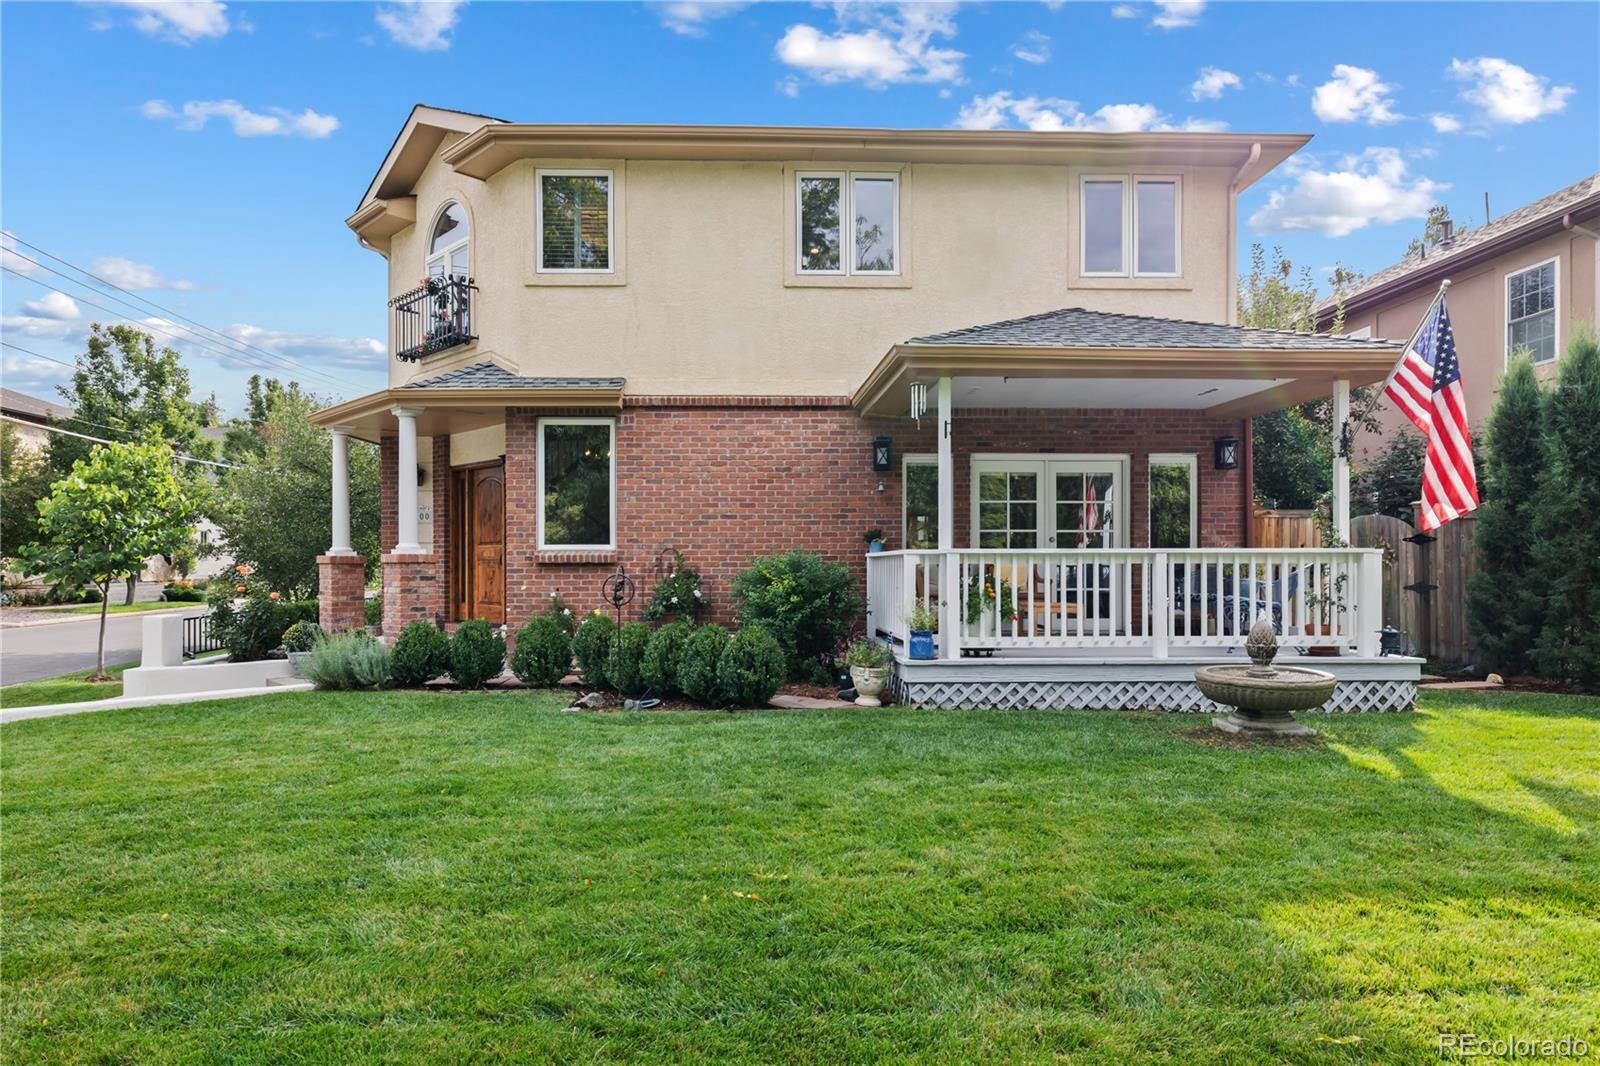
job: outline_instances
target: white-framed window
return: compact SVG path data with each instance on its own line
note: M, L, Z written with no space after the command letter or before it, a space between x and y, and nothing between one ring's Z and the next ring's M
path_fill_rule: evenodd
M615 174L610 170L566 169L541 169L536 172L536 270L541 273L610 273L614 271L612 194Z
M1080 180L1079 228L1080 232L1080 275L1087 277L1181 277L1182 190L1180 177L1169 175L1083 175Z
M1535 364L1555 360L1558 350L1557 325L1557 307L1559 279L1559 260L1554 258L1506 275L1507 360L1517 350L1527 348Z
M1196 547L1198 527L1198 460L1196 454L1151 454L1149 458L1149 546L1154 549Z
M936 455L919 454L903 456L903 473L902 546L907 549L936 549L938 545L938 460Z
M538 541L541 549L613 549L615 545L615 420L601 417L541 418L538 423L537 479L538 501Z
M428 277L467 277L470 273L470 221L464 208L458 202L450 201L441 208L435 218L430 237L425 266Z
M844 171L805 171L796 173L796 273L812 275L896 275L900 273L899 231L900 227L899 174L891 172Z

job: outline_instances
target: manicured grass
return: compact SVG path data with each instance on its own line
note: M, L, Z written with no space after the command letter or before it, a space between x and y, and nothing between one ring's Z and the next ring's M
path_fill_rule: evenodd
M203 602L184 602L148 601L130 604L116 603L109 605L106 613L113 614L137 613L188 608L200 608L205 606ZM101 611L101 604L93 603L53 609L62 613L99 615Z
M137 661L107 666L107 672L114 680L106 682L90 682L85 679L94 673L92 669L52 678L0 687L0 707L13 708L48 704L107 699L122 696L122 674L128 668L136 666Z
M924 713L899 710L758 714L560 714L551 695L292 695L21 722L0 733L4 797L3 1055L6 1061L782 1061L955 1060L1437 1062L1436 1033L1600 1038L1600 701L1524 695L1431 694L1418 714L1321 717L1319 743L1237 749L1216 746L1200 717L1103 713Z

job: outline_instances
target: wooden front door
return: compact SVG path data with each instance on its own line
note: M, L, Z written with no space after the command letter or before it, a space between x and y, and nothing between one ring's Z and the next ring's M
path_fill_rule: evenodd
M454 471L454 531L451 580L454 620L482 619L497 624L505 622L505 486L503 461Z

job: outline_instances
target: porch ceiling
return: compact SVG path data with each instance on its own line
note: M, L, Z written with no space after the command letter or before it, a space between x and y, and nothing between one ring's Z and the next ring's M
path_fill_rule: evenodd
M1205 380L1185 377L1084 377L1047 379L1018 377L962 376L954 385L952 401L955 408L1121 409L1208 410L1291 384L1291 378Z

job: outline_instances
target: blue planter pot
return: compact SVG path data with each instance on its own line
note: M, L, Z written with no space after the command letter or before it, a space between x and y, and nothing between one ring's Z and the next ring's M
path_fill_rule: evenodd
M914 660L931 660L935 658L935 647L934 636L931 631L911 631L908 646L909 657Z
M868 543L868 553L880 553L884 550L883 541L873 541Z

